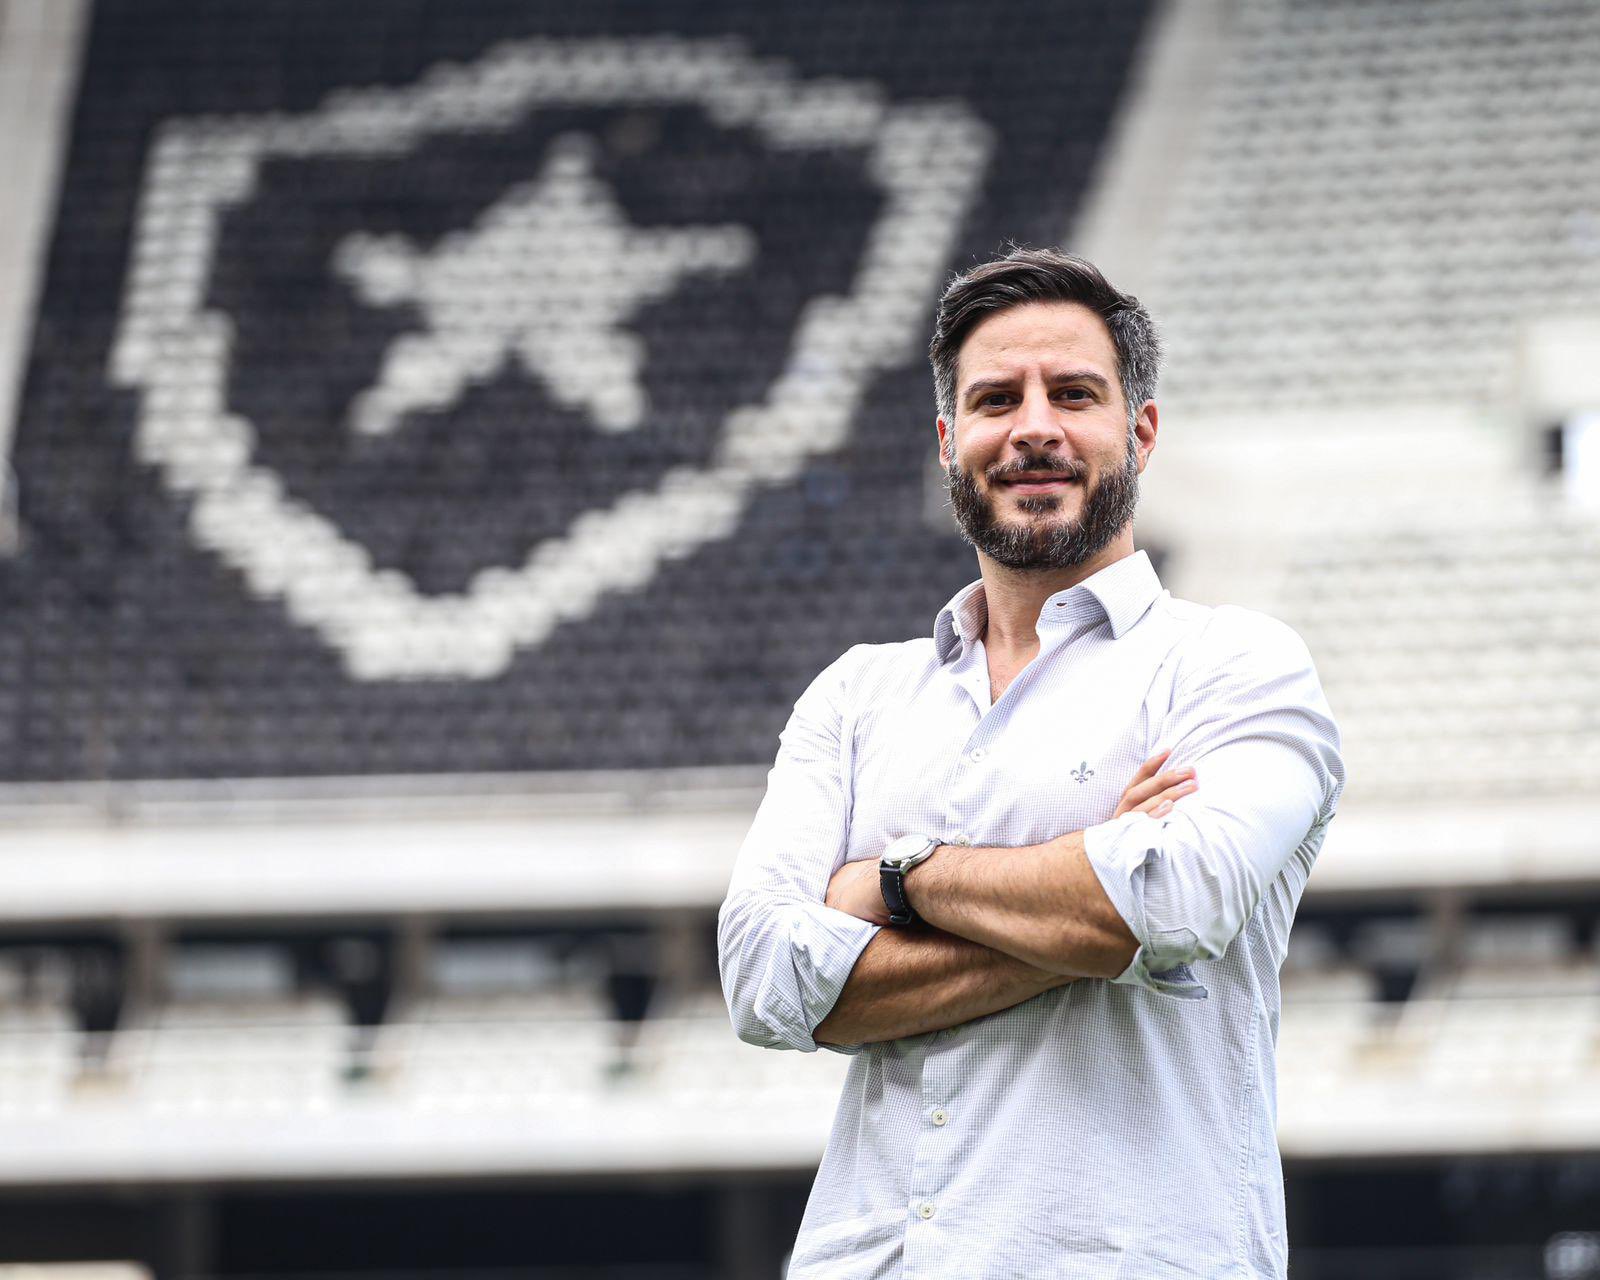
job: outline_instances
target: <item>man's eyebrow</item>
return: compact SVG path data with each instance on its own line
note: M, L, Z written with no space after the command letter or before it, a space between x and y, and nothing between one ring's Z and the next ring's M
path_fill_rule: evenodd
M963 401L969 400L975 393L996 390L1010 390L1015 384L1015 379L1000 377L979 379L969 384L963 389L961 397Z
M1073 382L1090 383L1103 393L1110 393L1110 384L1104 376L1091 369L1078 368L1053 371L1048 378L1054 384Z
M1078 368L1051 371L1047 376L1051 384L1077 382L1091 384L1103 394L1110 394L1110 384L1105 377L1092 369ZM1009 377L990 377L976 380L964 387L960 398L962 402L968 401L977 393L995 390L1011 390L1015 385L1017 379Z

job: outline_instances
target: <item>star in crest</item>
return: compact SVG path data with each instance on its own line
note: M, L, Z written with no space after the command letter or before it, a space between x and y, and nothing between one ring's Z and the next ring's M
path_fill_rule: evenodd
M349 413L352 428L367 435L391 432L409 412L445 410L458 401L468 385L492 379L513 358L543 382L555 402L586 411L599 429L618 433L641 425L649 406L640 376L646 354L641 340L624 327L643 304L670 295L686 275L733 272L754 261L754 234L739 225L639 228L630 223L609 187L594 174L594 143L584 135L568 134L554 141L539 177L513 188L482 213L471 228L449 233L427 252L403 236L350 235L339 244L332 265L370 306L412 304L420 311L427 328L397 337L386 352L376 383L357 396Z

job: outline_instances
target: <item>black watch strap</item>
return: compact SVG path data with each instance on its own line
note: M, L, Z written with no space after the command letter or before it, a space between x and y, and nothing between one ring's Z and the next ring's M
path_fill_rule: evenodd
M895 925L905 925L919 919L907 900L904 888L904 870L898 865L888 866L880 864L880 878L881 890L891 923Z

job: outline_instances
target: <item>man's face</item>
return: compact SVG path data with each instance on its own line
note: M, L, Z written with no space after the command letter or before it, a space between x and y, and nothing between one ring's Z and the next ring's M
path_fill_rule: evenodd
M1143 405L1134 432L1129 429L1114 345L1104 324L1092 310L1075 303L1027 303L987 318L972 331L959 351L953 425L939 421L939 439L954 513L966 539L996 562L1016 570L1071 568L1095 557L1128 525L1138 501L1138 479L1155 436L1155 406Z

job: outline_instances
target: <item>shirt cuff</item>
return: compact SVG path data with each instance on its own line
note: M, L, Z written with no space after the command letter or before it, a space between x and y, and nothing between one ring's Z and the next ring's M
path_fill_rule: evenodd
M1196 940L1187 930L1168 930L1158 937L1151 937L1144 900L1147 875L1164 857L1160 824L1143 812L1134 811L1083 830L1086 855L1108 897L1140 945L1128 966L1111 982L1139 986L1162 995L1184 999L1207 999L1209 990L1195 978L1188 961Z
M811 1034L835 1006L861 953L883 927L821 904L811 904L810 909L822 927L805 931L814 947L806 971L810 979L802 988L803 1015L799 1022L797 1039L803 1040L802 1051L824 1049L848 1055L860 1054L865 1044L841 1045L815 1041ZM796 944L806 947L797 937Z

